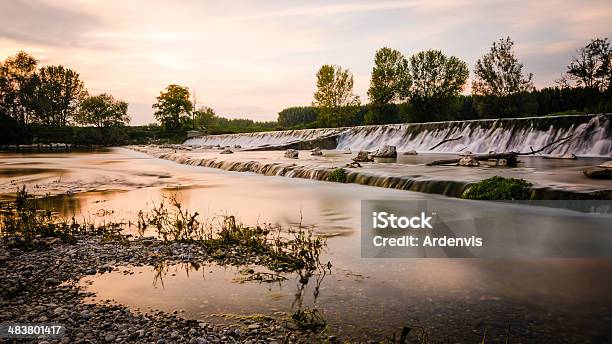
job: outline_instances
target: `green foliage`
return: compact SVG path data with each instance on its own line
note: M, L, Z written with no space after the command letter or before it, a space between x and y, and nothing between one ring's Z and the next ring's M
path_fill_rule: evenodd
M443 99L457 96L463 90L469 74L467 63L454 56L448 57L438 50L428 50L415 53L410 59L410 68L412 79L412 86L410 90L410 95L411 99Z
M486 200L520 200L529 199L528 189L532 184L522 179L506 178L498 176L494 176L468 186L468 187L463 193L461 197L465 199Z
M125 239L121 234L121 225L116 223L108 223L103 226L97 226L86 223L78 223L73 217L70 221L57 217L50 209L38 207L40 203L29 194L24 186L18 190L14 200L0 203L0 236L9 247L14 247L26 250L45 249L49 238L57 238L66 243L75 243L77 234L101 234L109 237Z
M479 96L494 96L503 97L518 93L533 91L535 89L532 82L533 74L523 75L523 65L519 62L514 53L513 48L514 42L508 37L493 43L489 53L485 54L482 58L477 61L474 72L475 79L472 84L472 94Z
M336 169L332 171L328 177L328 180L334 182L345 183L347 179L347 175L346 171L342 168L336 168Z
M314 95L314 99L313 106L317 107L319 113L318 120L320 124L325 127L336 127L350 125L360 105L359 97L353 93L353 75L348 69L344 69L339 66L331 65L323 65L317 73L317 90Z
M218 118L215 113L213 109L209 107L201 107L193 113L194 117L195 123L196 128L203 128L211 126L218 125Z
M384 47L376 51L374 65L372 72L370 86L368 90L368 94L370 101L370 110L366 117L366 124L375 124L394 123L398 121L398 112L392 104L404 101L408 98L409 91L411 84L411 80L408 62L404 56L398 51L394 49Z
M45 66L40 69L33 79L34 95L31 105L38 123L66 126L72 118L77 114L79 102L87 93L84 84L80 79L79 74L72 70L61 66Z
M8 57L5 61L0 63L0 112L12 118L21 125L25 125L31 120L32 112L32 100L34 93L33 81L36 74L37 60L31 55L25 52L21 51L16 54Z
M112 95L104 93L96 96L90 96L86 97L81 101L78 114L75 117L76 122L82 125L93 125L99 127L123 126L129 123L130 119L127 113L128 107L128 103L127 102L115 99Z
M612 89L612 48L607 38L602 39L598 38L592 40L584 47L577 50L578 56L573 57L567 69L567 75L570 79L575 81L581 87L596 89L603 91Z
M233 216L224 216L219 226L209 223L201 223L198 219L199 213L193 213L186 209L175 199L171 197L169 206L163 200L149 212L140 211L138 217L138 227L141 234L148 228L154 228L157 234L162 240L170 242L175 241L198 243L219 261L227 260L240 266L253 262L248 260L258 258L258 262L275 272L291 272L301 270L303 278L308 278L313 271L320 268L320 253L325 245L325 241L300 227L296 229L289 229L287 235L281 233L282 228L278 228L276 232L270 227L250 227L239 224Z
M280 126L287 128L295 127L300 125L305 126L316 121L318 114L317 109L313 107L291 107L282 110L278 113L278 117L277 121Z
M152 107L155 109L154 116L159 122L163 124L166 129L170 131L178 131L185 122L190 122L191 120L189 116L192 110L192 103L190 100L189 88L171 83L165 90L160 93Z

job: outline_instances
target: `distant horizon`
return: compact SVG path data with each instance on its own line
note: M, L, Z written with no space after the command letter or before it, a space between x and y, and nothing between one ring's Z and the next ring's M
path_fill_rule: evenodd
M78 72L91 94L109 93L128 102L132 126L155 122L151 105L161 90L173 83L188 87L198 95L198 106L212 107L219 116L266 121L276 120L278 112L287 107L310 105L315 88L315 73L324 64L336 64L351 70L355 77L355 91L365 104L375 50L385 46L398 49L407 57L421 50L437 49L464 60L470 68L470 81L475 61L487 52L493 41L509 35L515 42L515 51L526 72L533 73L536 87L553 86L570 61L576 50L593 38L612 37L612 4L608 1L529 1L497 0L482 4L476 0L442 1L431 2L418 0L366 2L362 1L311 2L307 5L294 1L274 1L263 3L244 1L224 3L189 1L180 5L154 1L91 3L79 0L55 0L23 1L0 2L0 18L4 24L0 31L0 61L22 50L35 56L41 65L63 65Z

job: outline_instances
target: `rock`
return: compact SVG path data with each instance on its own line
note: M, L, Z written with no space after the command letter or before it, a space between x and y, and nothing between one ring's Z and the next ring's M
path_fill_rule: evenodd
M55 278L47 278L46 281L47 284L50 285L56 285L61 284L61 281L59 279Z
M90 275L95 275L97 272L98 271L94 268L86 270L85 274Z
M289 322L286 322L285 326L286 328L291 330L295 330L299 329L299 326L295 323L291 321L287 321Z
M395 146L387 145L384 146L384 147L377 150L377 151L373 152L371 156L374 157L389 158L393 158L397 157L397 153L396 148Z
M235 149L239 149L243 147L242 146L237 144L235 145L234 146Z
M612 179L612 168L598 167L590 167L583 170L583 173L588 177L594 179L608 179L606 180Z
M470 154L466 154L459 160L458 164L459 166L472 167L476 167L480 165L478 161L474 158L474 156Z
M343 154L352 154L352 151L349 149L348 149L344 151Z
M60 315L64 313L64 309L62 307L58 307L54 309L53 313L56 315Z
M357 156L352 159L353 161L358 162L372 162L373 160L367 151L360 151L357 155Z
M417 155L419 154L415 151L417 150L409 150L411 151L407 151L402 154L404 155Z
M558 154L546 156L543 158L548 159L577 159L577 156L572 153L568 153L564 154Z
M116 336L112 334L107 334L105 337L105 341L108 342L113 342L116 338Z
M248 329L250 330L259 329L261 326L257 324L250 324L252 325L248 325Z
M234 153L230 148L226 148L222 150L219 154L232 154Z
M202 337L198 337L197 339L196 337L196 343L199 344L208 344L208 340Z
M360 162L354 161L353 162L346 164L345 167L356 168L360 168L362 167L361 164L358 163Z
M297 150L291 149L287 149L285 152L284 156L285 158L298 159L299 152Z
M315 148L311 151L311 155L316 156L321 156L322 154L321 148L317 147Z
M608 169L612 168L612 160L608 161L607 161L597 166L599 167L606 168L610 168Z

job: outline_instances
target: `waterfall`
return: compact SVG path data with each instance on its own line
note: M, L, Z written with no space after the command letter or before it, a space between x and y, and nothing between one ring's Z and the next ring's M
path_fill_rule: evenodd
M571 136L573 139L555 148L550 154L560 154L571 153L581 156L612 156L612 114L598 115L536 117L500 119L378 125L346 128L331 128L296 130L205 136L188 139L185 144L194 145L227 146L240 145L246 148L255 148L265 146L277 147L281 149L285 146L304 141L314 141L325 138L336 137L337 149L366 150L374 150L384 145L395 145L399 151L415 150L419 152L454 153L465 151L476 153L486 153L490 151L503 152L509 151L528 152L531 148L537 149L562 138ZM431 148L443 140L462 137L441 145L432 150Z

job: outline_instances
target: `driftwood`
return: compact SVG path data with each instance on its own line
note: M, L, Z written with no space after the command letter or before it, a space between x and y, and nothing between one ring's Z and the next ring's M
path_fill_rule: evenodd
M515 165L517 161L517 153L511 152L509 153L492 153L480 155L475 155L474 159L478 161L495 160L506 159L509 165ZM457 164L461 158L456 158L454 159L450 159L438 160L430 162L426 164L427 166L442 165Z
M530 152L515 152L493 153L479 155L475 155L474 159L478 161L495 160L505 159L508 166L514 166L518 161L518 156L527 155L533 155L543 151L549 147L556 145L549 152L549 154L561 145L573 139L580 137L581 135L577 136L568 136L554 141L536 150L530 147ZM438 160L430 162L426 164L427 166L442 165L457 164L461 158L457 158L455 159L450 159Z
M462 138L462 136L459 136L459 137L448 139L443 140L434 146L429 149L430 150L432 150L445 143L458 140Z

